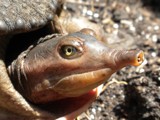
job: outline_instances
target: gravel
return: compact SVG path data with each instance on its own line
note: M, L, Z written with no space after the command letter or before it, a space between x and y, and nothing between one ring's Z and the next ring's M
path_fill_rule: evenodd
M118 84L114 83L108 86L107 88L98 98L87 111L78 117L77 119L82 120L160 120L160 17L160 0L99 0L95 0L91 5L92 1L83 0L78 0L77 2L67 3L67 5L72 6L79 6L74 9L77 14L85 16L89 19L103 25L104 29L108 34L112 34L116 31L124 31L128 34L134 38L135 42L136 48L142 49L145 53L145 59L144 65L137 68L133 67L127 67L117 72L110 80L111 81L113 80L124 81L128 83L127 85L123 84Z

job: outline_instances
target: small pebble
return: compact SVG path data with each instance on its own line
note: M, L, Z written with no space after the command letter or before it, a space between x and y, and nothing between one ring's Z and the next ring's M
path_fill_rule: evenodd
M152 57L156 57L157 56L156 52L153 52L151 53Z
M121 24L124 24L129 26L133 26L133 22L128 20L121 20Z
M140 15L139 17L138 15L138 19L137 17L136 22L143 21L144 18L142 18L144 17Z
M152 29L151 25L150 27L149 25L147 28L148 31L151 31Z
M145 35L145 31L143 31L142 30L141 35Z
M119 27L119 25L118 24L114 24L113 27L113 28L118 29Z
M98 18L99 16L99 14L98 13L94 13L93 16L94 18Z
M95 115L96 113L96 109L94 108L92 108L92 111Z
M91 114L90 117L90 119L94 120L95 116L94 118L94 115Z
M139 73L144 73L145 71L143 68L139 70Z
M129 29L133 32L137 31L135 30L137 29L133 26L132 25Z
M132 12L131 11L130 7L128 6L125 8L128 13Z
M156 31L160 29L160 28L157 24L155 27L154 25L154 30Z
M139 66L137 67L136 72L141 73L145 72L145 69L143 67L148 63L147 59L144 59L143 63Z
M144 19L143 16L139 16L138 19L140 21L142 21Z
M145 37L147 39L151 38L150 37L150 34L146 34Z
M83 8L82 14L85 16L88 10L86 9L88 8Z
M98 107L98 111L102 111L102 108L100 107Z
M90 10L88 10L87 13L87 15L92 16L93 14L94 13Z
M153 35L152 37L152 41L155 42L157 42L158 38L157 35Z

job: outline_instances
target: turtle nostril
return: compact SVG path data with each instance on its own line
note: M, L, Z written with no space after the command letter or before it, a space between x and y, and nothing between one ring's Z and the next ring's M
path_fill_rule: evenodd
M137 54L137 62L136 60L138 66L139 65L144 61L144 53L145 52L141 51Z
M116 65L121 68L127 66L127 65L138 66L142 64L144 60L144 52L140 50L125 50L121 51L116 51L118 52L114 55L118 56L114 58L116 58L115 62L116 60Z

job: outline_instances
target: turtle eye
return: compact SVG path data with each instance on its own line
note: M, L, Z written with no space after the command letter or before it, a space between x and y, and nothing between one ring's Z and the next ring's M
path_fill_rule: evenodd
M79 51L76 47L69 45L63 45L65 46L61 46L60 51L60 53L63 58L70 59L75 58L79 56Z

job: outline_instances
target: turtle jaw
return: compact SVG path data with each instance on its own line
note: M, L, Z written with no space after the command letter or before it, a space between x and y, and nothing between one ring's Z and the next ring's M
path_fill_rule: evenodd
M105 69L94 70L96 71L91 71L83 73L76 74L68 76L62 79L57 83L53 86L52 87L53 90L59 94L66 97L77 97L82 95L92 90L97 87L110 77L115 71L109 68L103 68Z
M59 79L57 83L54 83L54 80L48 79L44 79L43 83L42 81L40 85L41 86L45 87L45 89L38 89L39 85L39 84L36 85L34 90L35 90L39 90L34 92L33 90L32 94L29 94L32 96L29 96L30 100L31 101L37 104L47 104L48 102L52 102L67 98L73 98L81 96L87 93L100 85L110 78L110 76L116 71L109 68L102 68L102 69L87 71L89 72L78 73L69 75Z
M58 120L68 120L73 119L86 110L97 97L98 97L102 90L102 83L111 76L114 71L112 69L106 68L105 69L95 70L97 71L92 71L85 73L81 73L73 75L68 76L64 78L59 82L55 85L51 87L51 89L58 93L61 96L65 98L59 98L58 96L56 101L53 101L43 104L37 106L41 108L41 109L50 112L48 113L53 113ZM64 87L64 86L68 86L69 87Z

